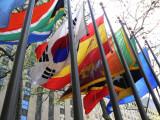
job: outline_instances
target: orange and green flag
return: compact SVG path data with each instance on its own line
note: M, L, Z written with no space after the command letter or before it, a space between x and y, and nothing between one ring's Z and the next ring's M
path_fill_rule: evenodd
M103 65L101 59L98 60L94 62L93 62L83 69L82 70L80 73L80 84L81 94L86 94L86 96L84 98L84 105L86 112L87 115L101 99L102 98L107 95L109 94L107 84L103 85L105 86L97 87L93 87L93 86L106 80L106 78L104 72ZM125 72L125 70L124 70L120 59L119 54L115 45L114 41L112 37L110 37L109 40L111 47L113 52L109 52L106 56L110 71L112 78L116 77ZM135 62L135 58L134 58L131 50L124 34L124 31L121 29L116 32L116 36L118 40L120 46L122 50L122 52L128 65L130 70L134 70L138 69L138 68ZM61 100L62 100L73 97L72 96L72 87L70 86L60 99ZM123 87L118 85L114 85L115 91L118 92L123 91L124 89ZM135 44L133 40L132 41L133 46L135 46ZM101 92L105 90L103 89L108 90L105 92ZM89 100L92 98L95 98L96 96L96 99ZM92 85L92 89L88 89L91 87Z

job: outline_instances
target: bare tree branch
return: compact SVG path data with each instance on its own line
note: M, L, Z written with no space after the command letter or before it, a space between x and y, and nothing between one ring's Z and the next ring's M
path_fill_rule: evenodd
M5 75L0 76L0 80L1 79L7 76L9 72L10 74L11 70L10 70L5 73L3 74Z
M0 47L0 51L5 52L3 53L5 54L0 56L1 57L5 55L8 56L11 60L12 62L13 60L13 56L4 49L5 48Z

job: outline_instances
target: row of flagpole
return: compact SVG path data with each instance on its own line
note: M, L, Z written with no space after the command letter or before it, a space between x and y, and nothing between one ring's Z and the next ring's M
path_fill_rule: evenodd
M114 32L113 31L112 27L106 13L104 8L102 4L102 8L104 12L104 14L106 18L111 32L117 48L122 62L123 68L124 68L128 79L132 90L133 94L139 110L140 114L143 120L144 118L145 120L148 119L148 118L144 110L143 105L138 94L137 90L135 86L134 81L131 74L126 61L123 54L122 53L122 52L117 39Z
M13 67L6 94L2 110L1 117L2 120L10 120L14 118L15 108L16 103L18 96L19 86L24 58L26 48L28 40L29 28L31 21L35 0L30 0L29 3L24 22L22 30L21 35L17 49ZM72 18L70 0L67 0L68 16L69 33L69 37L70 41L69 40L71 59L71 77L73 96L73 103L74 119L77 120L83 120L83 112L82 108L81 95L79 79L76 50L75 48L74 37ZM116 120L121 120L122 118L116 94L114 88L110 72L107 61L105 55L101 40L95 20L90 3L90 1L88 0L88 3L91 16L96 36L99 49L101 56L107 83L111 100L111 103L113 107L114 115ZM124 68L126 73L136 102L142 119L146 120L149 119L147 116L142 103L139 96L132 77L127 64L123 55L117 39L114 33L111 25L104 8L102 4L101 3L103 11L108 23L111 32L115 42L117 48ZM159 104L154 92L144 71L142 65L138 56L136 52L135 52L131 43L124 28L123 24L121 20L119 20L120 23L124 31L131 48L138 64L139 65L142 76L143 76L150 93L152 97L158 112L159 112L160 115L160 104ZM158 79L149 62L143 52L134 34L134 32L132 32L132 34L141 50L151 70L158 85L160 86L159 80ZM160 66L158 60L155 58L156 61L160 68ZM150 47L148 43L148 45L149 49ZM153 52L152 55L154 56Z

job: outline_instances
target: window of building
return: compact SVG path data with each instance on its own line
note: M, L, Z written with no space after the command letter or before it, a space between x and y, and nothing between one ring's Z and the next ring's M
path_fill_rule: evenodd
M73 112L73 108L72 107L70 113L71 111L71 116L73 119L74 115Z
M21 118L21 120L27 120L27 117L22 115Z
M95 113L95 118L98 119L98 115L96 114Z
M89 115L87 115L87 119L89 119Z

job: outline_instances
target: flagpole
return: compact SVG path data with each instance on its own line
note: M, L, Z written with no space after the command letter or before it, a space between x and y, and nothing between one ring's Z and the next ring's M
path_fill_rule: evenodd
M153 52L148 42L147 41L146 39L145 42L150 50L153 56L159 67L160 69L160 64L158 60L157 59L157 58Z
M160 105L156 96L150 83L143 69L143 67L140 69L145 81L149 91L151 95L155 105L160 116ZM149 62L141 47L133 31L131 31L131 32L139 47L148 65L156 81L158 85L159 87L160 85L160 83L155 73L152 68L152 67Z
M103 112L103 114L102 115L105 120L111 120L110 116L108 114L107 116L106 105L104 100L103 97L100 101L101 108Z
M81 95L80 87L79 78L78 67L77 62L77 58L75 46L74 36L73 27L72 16L71 9L70 0L67 0L68 16L69 33L69 44L70 48L71 60L71 76L72 80L71 78L72 85L73 101L73 106L74 116L74 120L83 120L83 112L82 108Z
M133 93L134 97L140 112L140 114L143 120L148 120L148 118L143 107L143 105L141 101L138 93L136 88L132 77L130 72L126 61L123 54L122 53L122 52L117 39L114 33L111 25L106 13L104 8L102 4L102 8L104 12L104 14L105 16L109 26L114 40L120 56L122 63L126 73L128 79Z
M149 96L147 103L146 109L146 113L147 113L149 104L150 98L150 93Z
M106 58L104 50L102 44L100 36L98 30L95 20L92 9L90 3L90 1L88 0L88 4L90 11L91 16L94 28L95 33L97 40L98 45L101 57L104 68L104 70L106 78L107 85L109 90L109 94L111 99L111 103L113 107L114 115L116 120L122 120L122 118L118 102L116 93L115 92L111 76L110 72Z
M21 34L17 48L16 53L16 54L13 66L11 75L9 81L3 106L1 114L1 119L4 120L10 120L14 119L14 116L16 108L16 103L18 96L19 86L21 78L21 76L24 60L26 48L28 42L28 38L29 32L32 16L35 0L30 0L29 3L25 16L22 29Z
M145 59L154 77L159 87L160 87L160 83L157 76L150 63L142 49L142 48L137 39L133 31L132 30L132 34L136 41Z
M157 99L155 94L149 81L148 77L146 75L141 62L140 59L135 51L133 45L132 47L132 43L131 43L127 34L123 25L122 21L119 19L119 21L125 34L127 40L131 48L137 63L139 67L141 73L143 77L149 91L152 97L158 112L159 112L160 115L160 104L158 103L158 99ZM145 55L141 47L140 48L142 53L146 61L148 61L146 56ZM134 38L136 41L137 42L138 42L133 32L132 30L132 34ZM150 62L146 62L148 63ZM149 64L148 65L149 67Z

